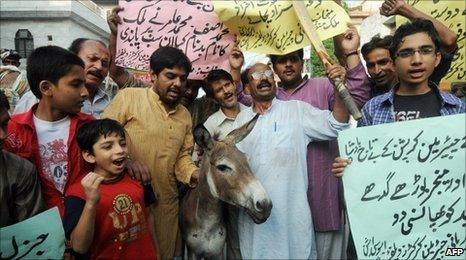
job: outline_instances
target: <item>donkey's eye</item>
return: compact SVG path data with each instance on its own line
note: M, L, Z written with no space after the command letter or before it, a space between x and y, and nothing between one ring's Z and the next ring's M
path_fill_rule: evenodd
M219 165L217 165L216 168L222 172L230 171L232 169L226 165L222 164Z

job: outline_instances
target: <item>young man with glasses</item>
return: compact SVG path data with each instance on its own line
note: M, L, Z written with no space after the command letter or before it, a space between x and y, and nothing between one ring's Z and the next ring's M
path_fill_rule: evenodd
M387 93L376 97L367 102L362 111L363 117L359 122L359 126L364 126L410 120L414 119L448 115L461 113L465 113L465 105L461 100L449 93L439 91L437 86L428 79L439 64L441 59L440 49L440 37L431 21L421 19L403 25L398 28L395 33L390 48L390 54L394 64L395 71L398 76L399 82Z
M441 79L446 75L450 68L451 63L458 48L457 43L457 37L456 33L436 19L426 14L412 6L407 4L405 0L385 0L380 9L380 13L385 16L399 15L407 18L411 21L415 19L425 19L430 20L440 36L440 50L442 58L440 63L434 70L429 79L438 85ZM371 97L374 97L386 93L398 82L398 78L394 68L394 63L390 56L389 47L392 41L392 36L389 35L382 38L378 35L362 46L361 51L363 57L366 63L367 71L370 77Z

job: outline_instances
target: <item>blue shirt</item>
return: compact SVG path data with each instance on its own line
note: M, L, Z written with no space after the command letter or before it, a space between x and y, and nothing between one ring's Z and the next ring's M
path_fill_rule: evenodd
M363 126L367 126L395 122L393 103L395 92L398 88L399 84L398 84L388 92L382 95L377 96L368 101L364 106L362 110L362 118L358 123L358 127ZM449 93L439 91L437 86L433 82L429 82L429 86L439 98L441 104L440 109L440 115L442 116L463 113L465 113L465 103L455 96Z

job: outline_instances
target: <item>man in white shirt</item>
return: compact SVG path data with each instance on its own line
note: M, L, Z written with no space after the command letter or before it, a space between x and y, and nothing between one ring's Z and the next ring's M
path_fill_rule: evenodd
M215 135L218 140L222 140L234 129L234 121L239 113L247 107L237 101L236 88L232 76L224 70L211 70L205 79L206 87L206 96L211 97L218 103L220 107L218 111L211 115L206 121L204 125L211 135ZM238 221L238 211L236 207L228 205L227 232L227 259L241 259L241 254L239 245L237 229Z
M270 217L266 222L260 225L256 225L243 210L239 213L238 229L241 252L243 257L247 259L308 259L317 257L311 212L307 199L307 173L306 156L308 143L312 141L329 140L337 137L338 131L349 128L348 119L348 112L341 99L336 96L333 111L321 110L301 101L281 101L276 99L276 86L271 68L264 64L258 63L251 67L248 74L249 82L247 89L253 99L252 107L241 111L237 116L234 126L240 126L252 118L256 113L260 114L255 126L249 135L236 146L246 154L252 171L262 184L272 199L273 207ZM345 72L336 66L327 68L327 74L329 78L344 77Z
M221 140L226 137L226 135L234 129L234 121L237 115L246 107L237 101L236 88L232 76L224 70L211 70L205 79L206 83L206 95L213 98L219 105L220 109L209 117L204 124L204 125L211 135L218 134L217 138Z

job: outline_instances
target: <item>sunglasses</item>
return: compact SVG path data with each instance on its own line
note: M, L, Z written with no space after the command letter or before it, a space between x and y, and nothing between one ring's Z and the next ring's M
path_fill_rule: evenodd
M265 71L259 72L259 71L252 73L251 76L254 80L258 80L263 78L264 75L267 78L272 79L273 77L273 71L271 70L267 70Z

